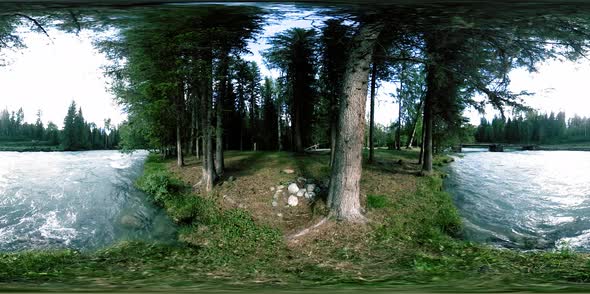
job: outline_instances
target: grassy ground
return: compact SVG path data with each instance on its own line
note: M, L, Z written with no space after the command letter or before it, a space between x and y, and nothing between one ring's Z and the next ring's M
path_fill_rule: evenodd
M162 160L157 156L151 156L145 166L145 173L137 182L138 187L146 191L153 201L164 208L179 226L179 245L168 245L127 242L93 253L84 254L70 251L4 254L0 256L0 289L120 289L183 290L231 288L243 290L308 288L319 289L391 289L429 291L584 290L590 280L590 260L587 255L573 253L566 250L555 252L525 252L495 249L460 240L460 220L449 195L442 191L441 173L421 177L416 162L417 152L378 150L375 164L365 164L361 183L362 201L369 222L361 226L330 221L300 238L290 239L285 238L316 223L327 213L323 199L291 208L281 203L276 207L272 206L273 187L295 181L299 176L311 179L320 184L328 179L327 155L299 155L273 152L226 152L227 171L212 193L205 195L192 187L199 180L199 161L195 158L187 158L185 167L177 168L172 160ZM449 161L448 157L439 157L434 164L440 166ZM286 168L294 169L294 174L281 173Z

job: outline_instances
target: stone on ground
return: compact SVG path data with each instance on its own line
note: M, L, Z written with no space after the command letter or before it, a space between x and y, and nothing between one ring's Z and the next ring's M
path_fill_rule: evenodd
M290 168L282 170L283 173L288 174L293 174L295 171L292 169L288 169Z
M296 183L292 183L288 186L288 190L290 194L294 194L298 192L299 190L299 188Z
M288 201L288 205L293 207L298 205L298 198L295 196L291 195L290 197L289 195Z

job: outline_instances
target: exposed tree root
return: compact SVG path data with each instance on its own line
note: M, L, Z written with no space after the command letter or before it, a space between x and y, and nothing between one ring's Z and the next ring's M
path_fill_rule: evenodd
M288 241L292 241L309 233L315 229L316 229L324 224L328 221L328 217L325 217L316 224L305 229L304 229L297 233L289 236L287 238Z

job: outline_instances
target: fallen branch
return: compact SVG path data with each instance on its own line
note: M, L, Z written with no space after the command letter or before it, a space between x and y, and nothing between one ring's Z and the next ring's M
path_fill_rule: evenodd
M309 233L313 230L325 224L328 219L329 218L325 217L316 224L301 231L295 234L288 237L287 238L288 241L291 241L305 235Z

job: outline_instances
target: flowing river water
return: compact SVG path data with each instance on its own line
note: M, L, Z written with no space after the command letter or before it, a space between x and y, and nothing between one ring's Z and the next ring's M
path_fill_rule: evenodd
M570 151L531 151L491 152L475 149L465 149L448 168L449 176L445 182L446 190L451 193L463 219L465 238L472 241L489 243L503 247L527 249L549 249L567 246L578 251L590 251L590 152Z
M143 151L130 154L123 154L117 151L87 151L85 152L55 152L51 153L29 152L0 152L0 251L15 251L33 249L45 249L68 248L83 250L91 250L100 248L122 240L154 240L165 241L174 239L175 230L172 222L166 217L165 213L151 204L143 193L134 187L134 181L141 175L147 152Z

